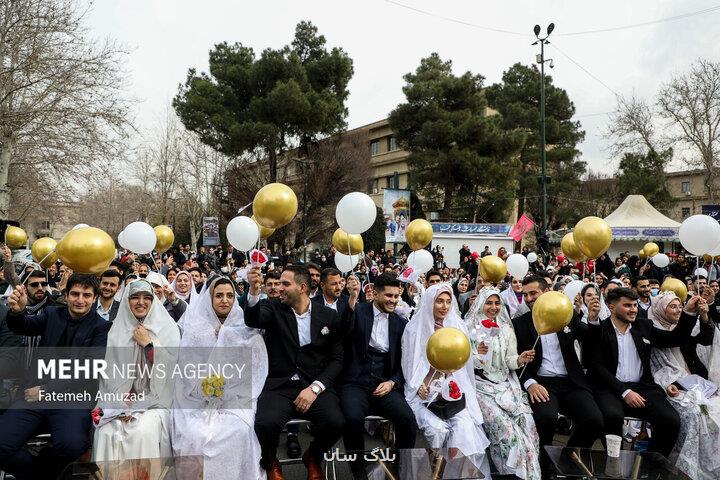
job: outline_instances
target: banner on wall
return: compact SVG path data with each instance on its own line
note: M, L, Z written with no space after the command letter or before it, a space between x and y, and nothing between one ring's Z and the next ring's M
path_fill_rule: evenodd
M410 219L410 208L411 190L385 189L383 200L383 212L386 225L385 235L386 239L386 243L405 243L405 231Z
M203 236L203 246L216 246L220 244L219 226L219 222L218 217L203 217L203 224L202 228Z

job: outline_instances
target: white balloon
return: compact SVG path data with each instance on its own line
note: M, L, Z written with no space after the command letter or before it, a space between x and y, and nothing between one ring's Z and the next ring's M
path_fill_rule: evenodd
M241 251L246 252L254 248L259 239L259 229L256 223L252 218L245 216L236 216L228 224L226 230L226 236L230 244L235 248Z
M704 255L716 248L720 239L720 223L708 215L693 215L682 222L679 231L680 242L685 249L692 254L697 255Z
M415 268L421 272L426 273L432 269L434 260L432 254L428 251L424 249L414 251L408 256L407 260L407 264Z
M123 249L127 249L124 238L125 234L125 231L123 229L118 236L118 243Z
M707 253L711 256L715 257L716 256L720 256L720 242L715 248L708 252Z
M666 254L662 253L659 253L652 257L651 260L657 267L662 268L666 267L668 266L670 262L669 258Z
M154 229L148 224L144 222L131 222L124 230L123 240L127 249L136 254L150 254L155 247L157 239Z
M584 281L578 280L573 280L565 286L563 293L570 299L570 301L574 303L576 296L581 293L582 289L585 285Z
M706 269L702 268L699 268L694 271L694 276L701 276L707 278L708 278L708 272Z
M76 225L71 229L74 230L81 228L88 227L89 227L89 225L84 223L81 223Z
M537 261L538 258L536 253L534 252L530 252L527 256L527 260L529 263L533 263Z
M346 255L336 251L334 259L337 269L344 273L352 271L358 264L360 260L360 254L352 255Z
M336 207L336 219L338 224L341 229L350 234L359 234L365 232L372 226L375 221L377 213L376 205L368 195L360 192L352 192L345 195L338 203Z
M515 253L511 255L506 259L507 271L512 277L521 279L525 277L528 272L529 268L529 264L527 259L524 255Z

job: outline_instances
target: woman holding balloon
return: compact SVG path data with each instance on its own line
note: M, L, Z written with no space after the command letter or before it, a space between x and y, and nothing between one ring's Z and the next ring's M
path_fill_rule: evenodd
M467 337L467 331L463 321L459 316L451 285L443 283L429 287L423 296L418 310L406 327L402 339L402 368L405 379L405 397L416 418L418 425L422 430L429 444L434 448L456 448L478 468L482 468L485 450L489 442L483 430L483 416L474 393L472 365L467 359L455 368L436 370L427 357L434 355L433 344L428 345L429 338L437 331L449 327L448 331L457 329ZM432 403L442 402L441 385L454 383L462 393L465 406L458 412L445 418L443 414L434 409Z
M541 478L539 459L539 439L531 408L514 371L534 360L534 350L529 350L518 355L516 338L508 312L497 289L484 287L473 304L466 318L472 346L477 401L485 419L485 430L491 442L489 451L493 462L501 474L514 475L521 479L532 480Z

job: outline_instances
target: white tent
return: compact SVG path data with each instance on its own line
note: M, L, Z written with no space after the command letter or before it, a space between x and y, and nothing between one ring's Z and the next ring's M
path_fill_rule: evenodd
M609 252L612 259L620 252L628 251L632 254L638 252L646 242L675 242L679 241L678 235L679 223L667 217L658 211L641 195L629 195L605 220L613 230L613 240ZM668 244L664 251L671 251Z

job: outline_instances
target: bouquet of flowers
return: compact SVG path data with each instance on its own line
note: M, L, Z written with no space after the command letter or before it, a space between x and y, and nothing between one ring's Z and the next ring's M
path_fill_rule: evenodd
M476 340L475 345L475 349L481 343L485 343L488 347L488 352L483 357L484 360L490 359L492 354L491 347L491 339L500 334L500 327L498 323L492 319L486 318L478 324L475 324L473 329L475 334L474 336Z
M211 375L211 376L204 378L202 382L201 389L208 405L215 407L219 406L224 394L225 382L224 377L217 375Z

